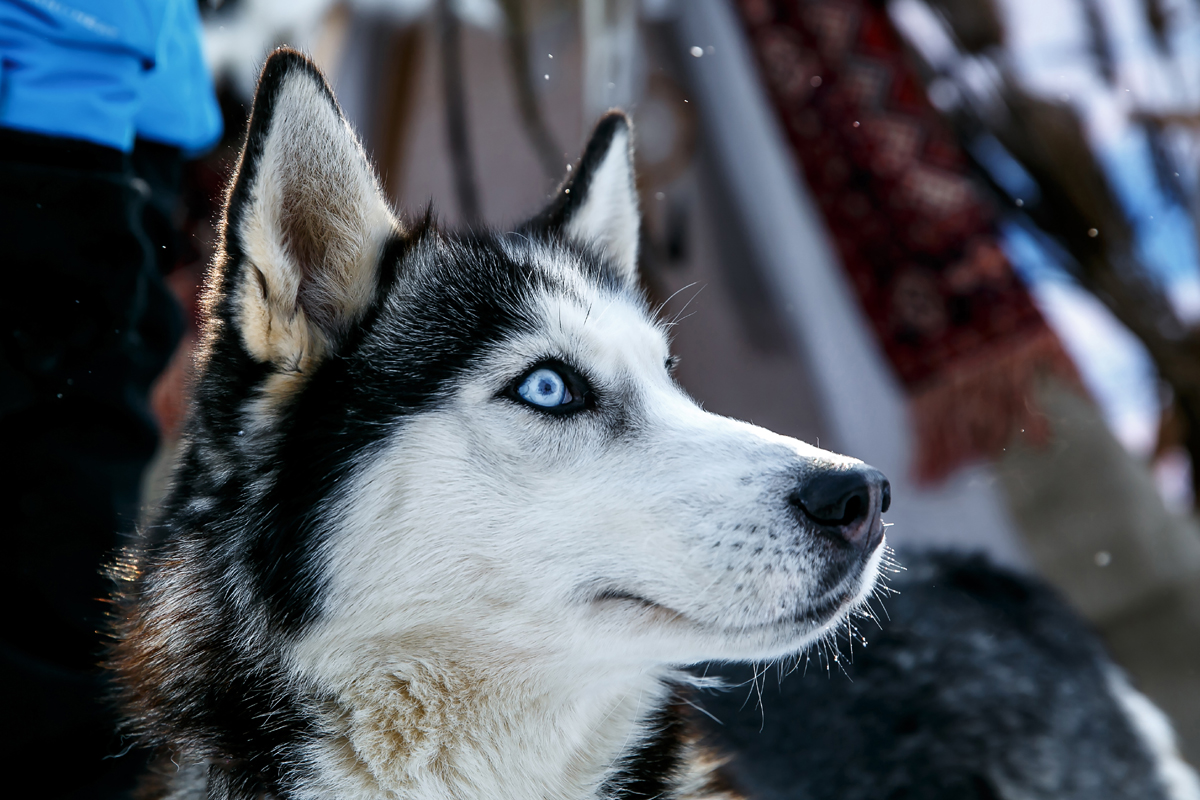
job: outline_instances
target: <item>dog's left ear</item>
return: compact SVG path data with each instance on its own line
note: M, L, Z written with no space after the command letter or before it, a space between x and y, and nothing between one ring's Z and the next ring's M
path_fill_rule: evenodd
M556 232L579 243L596 248L626 281L636 281L640 220L632 147L631 125L627 116L619 111L610 111L597 124L578 167L570 176L549 206L531 223L531 227Z
M364 315L374 295L379 254L385 241L398 227L365 154L317 67L301 53L282 49L270 55L260 76L241 160L228 197L222 244L227 262L223 290L232 302L232 318L248 354L284 373L303 374L329 354Z

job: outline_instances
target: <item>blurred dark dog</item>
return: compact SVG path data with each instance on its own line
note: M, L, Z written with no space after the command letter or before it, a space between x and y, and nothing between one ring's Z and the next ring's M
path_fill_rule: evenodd
M705 727L714 743L738 756L728 767L737 785L757 800L901 800L1198 800L1200 788L1195 772L1179 757L1169 721L1147 698L1135 690L1106 654L1096 635L1045 585L998 568L979 557L903 553L906 569L889 581L899 593L887 599L881 628L864 631L868 644L843 642L837 663L821 651L781 680L776 668L763 672L741 667L712 670L740 687L735 692L703 697L702 706L724 725L709 720Z

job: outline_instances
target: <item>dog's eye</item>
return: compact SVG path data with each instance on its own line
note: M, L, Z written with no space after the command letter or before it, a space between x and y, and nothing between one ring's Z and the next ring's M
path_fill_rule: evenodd
M594 399L586 379L569 366L556 360L551 360L534 365L507 388L506 395L538 410L558 414L569 414L593 406Z
M517 394L524 400L532 405L543 408L553 408L569 404L573 398L565 380L557 371L547 367L543 367L533 371L517 386Z

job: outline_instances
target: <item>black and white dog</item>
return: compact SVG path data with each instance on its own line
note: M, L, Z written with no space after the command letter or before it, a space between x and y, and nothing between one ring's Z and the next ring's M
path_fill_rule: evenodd
M207 329L173 488L143 545L117 568L122 612L113 662L133 733L166 754L162 796L177 798L557 798L725 796L714 765L673 716L673 686L691 681L678 667L707 660L770 660L793 654L837 625L873 591L880 561L889 488L882 475L859 462L702 410L673 382L666 333L647 308L636 276L639 224L628 119L616 112L601 120L577 168L541 215L514 233L451 235L426 222L401 225L386 204L368 161L321 75L302 55L281 50L264 66L238 171L228 196L218 262L209 281Z
M699 409L673 381L666 336L637 287L639 218L626 117L614 112L600 122L578 166L545 211L514 233L448 234L427 220L402 225L384 200L370 166L320 73L302 55L280 50L262 72L238 171L228 195L219 256L208 283L206 331L173 487L142 541L115 564L119 613L112 664L131 736L161 753L145 795L158 798L496 800L736 797L680 692L701 681L680 669L703 661L766 662L791 656L842 626L873 592L884 553L882 516L890 501L887 480L862 463ZM1038 798L1035 764L1001 798ZM837 743L814 730L811 753L833 753ZM842 797L842 787L828 784L820 797Z

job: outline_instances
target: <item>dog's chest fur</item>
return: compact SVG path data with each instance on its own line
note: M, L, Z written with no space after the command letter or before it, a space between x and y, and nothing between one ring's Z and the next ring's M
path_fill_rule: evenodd
M200 561L214 566L206 577L170 569L141 576L142 613L127 618L137 635L127 635L116 653L122 667L143 679L124 699L149 732L171 731L157 743L165 749L140 797L175 800L262 798L484 798L719 799L737 797L721 772L722 759L701 742L690 721L691 706L682 699L689 690L674 679L687 677L665 670L596 681L595 676L507 671L458 663L396 660L372 665L370 652L361 652L362 672L313 687L275 648L280 640L267 635L268 623L249 636L259 612L238 602L235 569L221 569L222 558L185 537L164 562Z
M349 708L338 708L334 724L339 732L317 746L313 761L328 766L301 796L377 797L387 787L398 796L438 798L482 797L643 798L718 798L732 796L719 772L720 761L702 747L690 730L680 703L663 700L669 689L650 676L641 687L624 686L589 697L576 692L522 696L522 688L473 685L467 670L430 671L426 666L408 665L405 669L356 687Z

